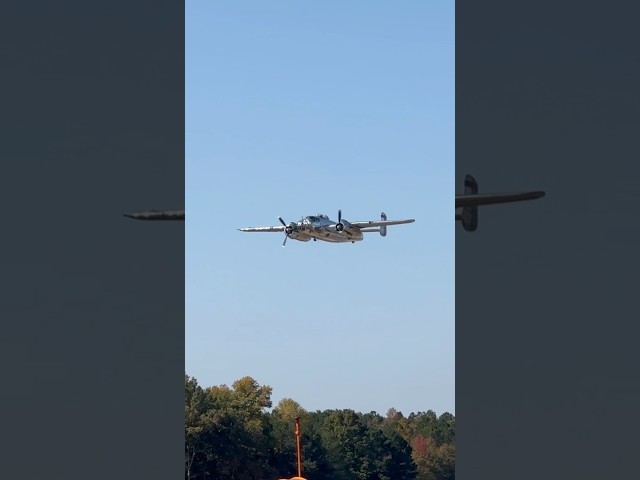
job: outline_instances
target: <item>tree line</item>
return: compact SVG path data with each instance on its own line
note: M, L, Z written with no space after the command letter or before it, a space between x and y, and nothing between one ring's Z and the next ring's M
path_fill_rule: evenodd
M295 417L300 417L302 452L302 476L310 480L446 480L455 479L455 417L448 412L438 416L432 411L413 413L406 416L392 408L383 416L375 412L362 413L347 409L336 409L308 412L292 399L283 399L272 409L271 387L260 384L250 376L239 379L230 387L225 385L202 388L196 379L185 374L185 480L192 480L273 480L289 478L297 474L296 440L294 434Z

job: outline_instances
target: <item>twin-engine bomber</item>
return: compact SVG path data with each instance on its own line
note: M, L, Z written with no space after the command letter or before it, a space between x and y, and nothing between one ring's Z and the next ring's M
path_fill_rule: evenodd
M387 220L386 214L382 212L380 221L366 221L350 222L342 218L341 210L339 210L337 222L330 219L327 215L321 214L304 217L300 221L287 223L280 217L277 217L282 225L276 226L239 228L238 231L249 232L283 232L285 236L282 246L284 247L288 238L304 242L311 240L318 240L335 243L341 243L362 241L364 237L363 233L377 232L384 237L387 233L387 226L410 223L414 222L414 219L398 220Z

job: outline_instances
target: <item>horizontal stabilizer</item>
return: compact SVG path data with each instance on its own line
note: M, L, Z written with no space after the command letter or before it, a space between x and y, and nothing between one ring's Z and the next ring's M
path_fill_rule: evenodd
M478 184L474 177L466 174L464 186L464 195L456 196L455 202L456 212L455 217L456 221L461 221L463 228L467 231L475 231L478 226L478 206L518 202L537 199L545 196L545 192L541 191L516 192L512 193L498 193L478 194Z
M456 198L456 207L463 207L478 206L516 202L523 201L532 200L544 197L545 193L541 191L530 191L528 192L507 193L489 194L472 194L461 196Z
M415 222L415 219L405 219L407 220L377 221L368 221L350 222L351 225L358 228L381 227L395 225L412 223Z

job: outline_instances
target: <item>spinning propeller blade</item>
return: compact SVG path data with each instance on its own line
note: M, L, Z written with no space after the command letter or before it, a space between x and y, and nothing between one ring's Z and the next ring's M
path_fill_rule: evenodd
M287 229L288 227L285 221L279 216L278 218L281 223L285 228L284 232L285 236L285 238L283 242L282 247L285 247L286 243L287 240L289 235L288 236Z
M344 229L344 224L342 224L342 216L341 209L339 209L338 214L338 220L336 224L335 228L338 232L342 232Z

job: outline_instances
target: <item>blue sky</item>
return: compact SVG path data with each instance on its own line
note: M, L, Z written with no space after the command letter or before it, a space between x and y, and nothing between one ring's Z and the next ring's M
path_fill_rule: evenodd
M427 1L219 2L191 0L186 2L186 291L186 371L204 385L229 384L247 374L272 387L274 404L284 397L293 398L308 410L339 408L385 413L391 406L401 411L455 411L454 210L454 1ZM359 244L302 243L291 240L281 249L282 233L238 233L239 227L277 225L279 215L289 222L320 211L335 219L340 208L347 221L377 219L384 210L390 219L415 218L414 224L391 227L386 238L371 233Z

